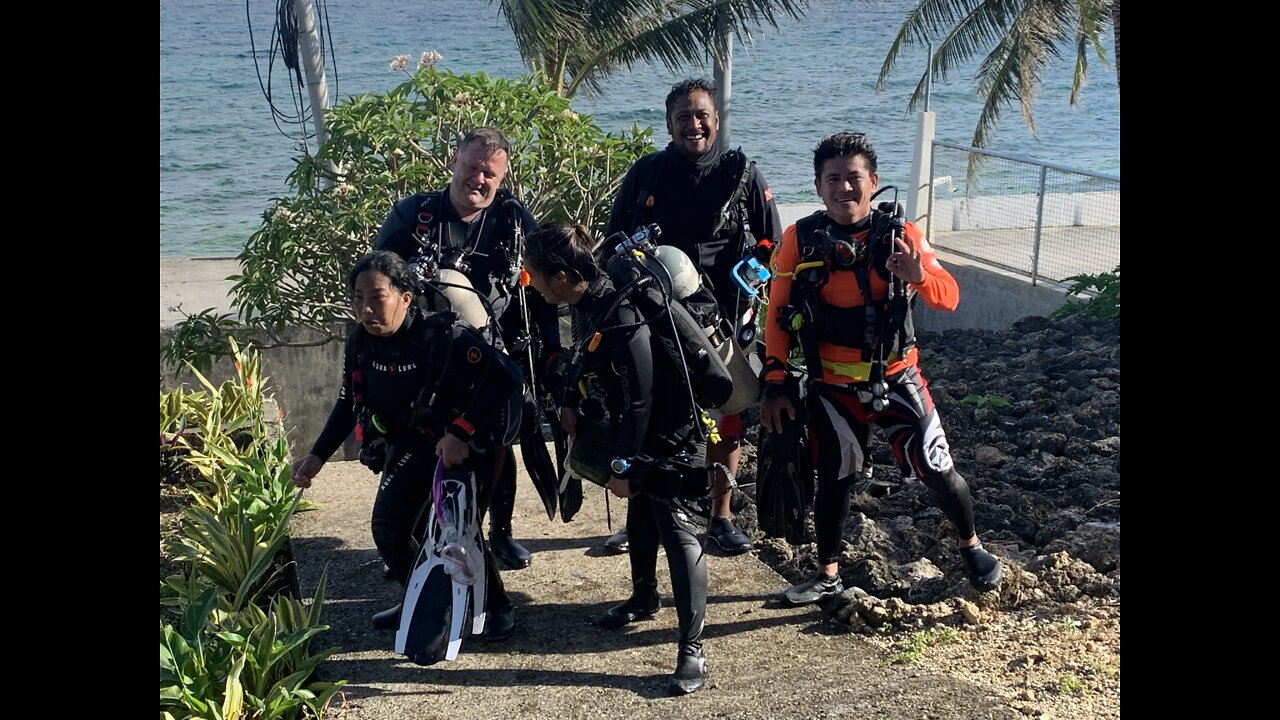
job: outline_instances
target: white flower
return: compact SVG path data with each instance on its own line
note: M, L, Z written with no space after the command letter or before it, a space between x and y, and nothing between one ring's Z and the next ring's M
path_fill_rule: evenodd
M401 71L405 69L410 58L410 55L406 54L394 56L389 65L391 71Z
M566 108L562 113L563 116L571 120L578 120L580 116L576 113Z
M443 59L443 55L433 50L423 52L418 61L418 67L431 66L437 63Z

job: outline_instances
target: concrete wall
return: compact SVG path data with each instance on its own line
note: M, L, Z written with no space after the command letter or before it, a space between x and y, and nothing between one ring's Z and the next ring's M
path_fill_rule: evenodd
M273 395L280 410L284 415L288 440L296 456L307 452L322 429L335 402L341 380L343 343L335 341L322 345L272 348L261 351L262 373L266 379L267 393ZM182 385L195 389L203 387L189 371L171 372L162 363L160 369L160 391L165 392ZM231 360L226 358L205 375L216 386L235 376ZM293 342L314 342L320 337L317 332L300 330L289 334L288 339ZM359 447L350 437L345 445L334 459L355 459ZM172 333L171 329L161 328L159 346L164 347Z
M1068 301L1064 288L1051 284L1031 285L1025 276L1009 273L963 258L939 252L938 257L943 266L955 277L960 290L960 301L954 313L929 309L922 301L917 301L914 317L917 330L934 332L951 329L976 329L999 330L1006 329L1015 322L1027 316L1046 316Z

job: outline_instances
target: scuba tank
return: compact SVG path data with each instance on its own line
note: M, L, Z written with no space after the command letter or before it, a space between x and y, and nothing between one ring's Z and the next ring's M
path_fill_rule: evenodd
M605 265L605 270L619 289L624 289L633 306L650 324L678 368L687 369L689 386L698 405L704 409L720 408L734 394L733 378L716 347L726 336L719 331L719 315L714 297L702 286L695 266L683 252L673 246L656 246L653 241L661 231L654 225L640 230L629 238L620 232L621 241ZM689 293L683 298L678 297L681 292Z
M699 323L701 330L711 343L720 359L728 369L732 379L733 390L729 398L715 409L726 415L738 413L748 408L759 395L758 369L753 368L731 328L731 319L721 318L717 307L715 312L691 314ZM701 290L709 297L701 282L701 274L685 252L674 246L658 245L646 250L641 262L656 275L675 300L685 303ZM626 244L637 242L634 236L619 246L620 252L625 250Z
M477 329L483 329L488 325L490 318L484 304L466 275L456 269L440 268L434 275L423 283L422 296L425 310L432 312L453 311L465 322Z

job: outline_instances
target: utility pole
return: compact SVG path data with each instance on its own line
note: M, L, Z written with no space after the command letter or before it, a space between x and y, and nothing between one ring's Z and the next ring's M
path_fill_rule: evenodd
M733 35L726 18L721 17L718 22L720 46L714 54L713 80L717 89L716 102L719 114L719 127L717 137L717 145L722 152L731 148L731 101Z
M326 138L323 113L331 107L325 77L323 52L315 22L312 0L294 0L295 17L298 24L298 46L299 58L303 66L313 117L317 149L322 146ZM337 171L331 163L328 170L332 173ZM331 180L325 179L325 186L329 185Z

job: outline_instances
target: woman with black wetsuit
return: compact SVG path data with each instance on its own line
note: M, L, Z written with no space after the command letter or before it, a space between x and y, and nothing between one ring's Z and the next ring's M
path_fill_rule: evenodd
M592 257L590 232L583 226L549 225L527 236L523 261L533 286L548 302L572 305L573 337L572 359L562 369L558 392L562 423L571 438L577 436L578 422L606 422L613 445L607 488L618 497L629 498L626 526L630 539L630 558L633 588L631 596L599 619L601 625L612 629L655 614L661 608L656 569L659 542L666 550L679 626L679 652L670 690L681 695L701 689L707 670L702 644L708 582L705 556L687 516L671 500L707 494L707 474L704 468L706 446L698 430L700 412L692 403L683 384L676 379L678 369L636 309L627 301Z
M323 430L308 454L294 463L293 480L298 487L308 488L321 467L358 424L363 437L361 460L382 475L372 512L371 529L376 547L396 580L406 583L419 547L413 531L420 517L431 508L434 470L439 457L447 468L459 467L475 472L478 510L482 518L505 453L492 451L509 419L509 402L520 386L519 369L498 357L498 352L473 330L450 313L421 314L413 300L416 282L404 260L393 252L377 251L360 258L347 280L359 323L346 340L342 389ZM494 640L512 634L515 613L487 544L487 620L484 636ZM374 627L391 630L399 626L400 604L373 616Z

